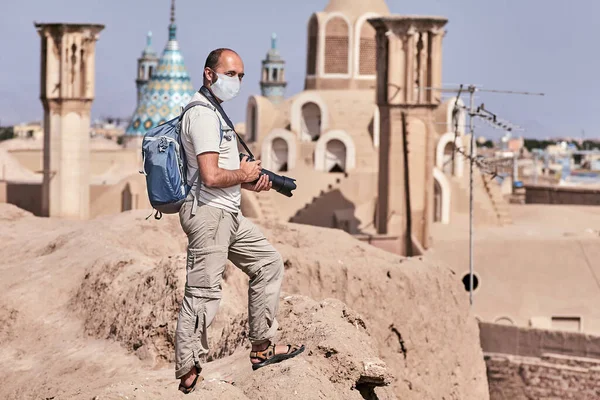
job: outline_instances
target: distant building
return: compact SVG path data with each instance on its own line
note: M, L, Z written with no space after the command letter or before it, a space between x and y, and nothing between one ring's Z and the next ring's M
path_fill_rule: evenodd
M90 135L93 137L98 136L102 136L108 139L115 140L121 137L125 134L125 130L129 122L111 118L108 118L104 120L97 120L92 123L90 127Z
M423 249L430 248L429 232L433 222L449 224L453 213L468 212L468 174L463 174L466 159L455 148L465 149L469 142L465 136L466 114L463 102L450 99L443 101L441 94L425 88L441 86L442 52L445 18L392 16L384 0L330 0L324 10L312 14L307 25L307 63L304 90L284 99L268 91L272 86L263 84L268 82L283 90L281 69L271 69L274 52L269 52L262 73L262 95L249 96L246 117L246 137L256 156L260 155L263 167L297 179L298 189L290 199L282 199L279 193L244 193L245 203L254 207L248 214L294 222L342 229L352 234L369 235L370 242L403 254L409 241ZM491 196L496 188L478 180L476 211L478 219L501 224L509 222L506 205ZM406 114L410 183L406 182L402 136L401 112ZM408 219L412 221L412 237L406 239ZM405 197L408 190L411 198L410 211L406 206Z
M520 151L524 148L524 140L521 136L521 138L512 138L508 140L507 145L507 149L512 152L519 155Z
M21 138L30 138L40 140L43 138L43 126L41 122L30 122L28 123L24 123L17 125L13 126L14 137Z

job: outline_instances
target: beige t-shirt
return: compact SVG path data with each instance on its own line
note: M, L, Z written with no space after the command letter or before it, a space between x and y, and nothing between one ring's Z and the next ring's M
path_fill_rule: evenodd
M198 168L197 155L207 152L219 152L218 166L223 169L230 170L236 170L240 168L239 154L236 134L227 124L219 113L214 108L203 95L198 92L192 98L190 102L199 101L209 104L210 108L199 106L194 107L186 112L182 120L181 131L181 140L185 151L187 162L187 174L188 184L192 186L191 191L198 194L198 200L205 204L226 210L230 212L240 212L241 184L226 188L211 188L204 186L199 176L195 183L191 181ZM221 128L223 132L223 137L220 143ZM199 181L200 185L198 192L196 188Z

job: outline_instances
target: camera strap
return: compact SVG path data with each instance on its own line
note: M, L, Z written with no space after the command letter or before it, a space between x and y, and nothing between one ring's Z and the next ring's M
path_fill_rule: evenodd
M199 91L218 111L221 115L229 127L234 132L249 156L254 159L254 156L244 141L238 133L234 130L234 125L227 115L223 108L222 108L220 104L209 90L204 86L202 86Z

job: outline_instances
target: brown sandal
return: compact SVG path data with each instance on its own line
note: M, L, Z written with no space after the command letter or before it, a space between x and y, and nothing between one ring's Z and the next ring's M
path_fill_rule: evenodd
M288 345L288 351L283 354L275 354L275 344L271 344L265 350L261 351L251 352L250 357L252 360L253 358L261 360L261 362L255 363L252 364L252 369L256 370L264 366L280 362L294 357L300 354L305 350L305 346L303 345L299 347L297 346Z

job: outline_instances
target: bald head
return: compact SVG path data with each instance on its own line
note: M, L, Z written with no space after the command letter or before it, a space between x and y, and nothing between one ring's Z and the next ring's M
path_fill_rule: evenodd
M240 56L233 50L225 48L220 48L212 51L208 56L205 63L204 74L204 86L209 87L218 79L217 74L221 74L233 77L237 76L241 81L244 76L244 65Z

